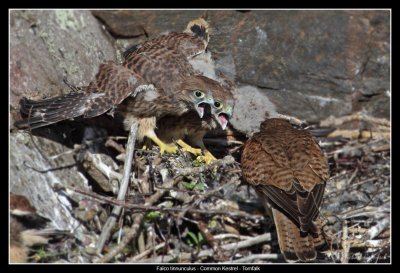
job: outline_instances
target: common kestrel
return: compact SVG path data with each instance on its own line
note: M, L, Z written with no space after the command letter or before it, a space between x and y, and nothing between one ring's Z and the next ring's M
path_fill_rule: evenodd
M125 61L120 65L110 62L101 65L95 80L86 87L77 89L78 91L66 95L39 101L34 101L23 98L21 102L21 111L28 116L25 120L16 123L17 127L24 128L29 127L33 129L60 121L81 116L88 118L100 115L110 110L114 110L123 116L125 126L129 127L134 120L139 122L138 140L146 136L154 141L160 148L161 152L175 152L177 148L173 145L167 145L158 138L154 131L157 119L166 115L180 115L191 110L196 111L201 118L204 113L204 104L213 104L212 96L210 92L211 88L203 77L194 74L185 54L193 48L182 46L176 49L163 42L149 44L146 48L146 52L132 52ZM186 40L179 35L177 36L184 46L197 40L205 47L206 27L189 23L196 33L185 33ZM197 54L200 50L195 50L193 54Z
M326 183L329 177L327 160L317 143L308 132L293 128L287 120L279 119L268 119L261 124L260 132L256 133L245 143L241 161L244 179L253 186L266 207L272 208L272 214L276 227L280 249L286 260L290 262L301 261L311 261L316 259L316 249L326 243L320 227L319 210Z
M206 82L207 80L212 88L211 90L214 100L214 102L206 113L203 119L199 119L197 115L192 111L191 111L180 116L167 116L161 119L157 123L157 133L160 138L167 143L177 141L178 144L188 151L196 155L202 156L202 150L204 151L204 155L202 158L207 164L216 159L206 148L203 142L204 135L208 132L217 129L219 126L223 131L226 128L233 111L234 103L233 96L229 88L229 86L223 85L213 80L203 77ZM187 146L183 139L186 139L190 146ZM191 147L191 146L200 148L199 150Z
M174 79L184 73L193 75L197 73L192 66L192 63L183 60L192 60L197 56L205 52L209 41L208 24L204 19L200 18L190 22L183 33L178 33L174 32L162 35L145 43L131 47L124 54L126 61L131 70L140 69L156 71L161 71L156 74L150 74L148 80L153 82L165 80L168 82L163 82L163 86L171 86L170 79ZM202 140L207 131L217 128L217 124L220 124L221 128L225 129L232 113L234 103L232 95L227 86L222 87L219 82L206 77L202 77L205 82L209 83L208 88L214 99L214 103L211 106L211 113L203 120L199 120L195 113L191 112L181 115L169 115L157 122L157 133L162 140L169 143L176 142L186 150L197 155L201 155L201 149L203 149L205 154L204 159L207 163L216 159L210 152L206 150ZM200 147L200 149L195 149L183 142L184 137L194 146ZM157 64L158 69L144 67L143 63L150 65L153 63ZM153 62L139 61L144 56ZM160 69L165 64L167 67Z

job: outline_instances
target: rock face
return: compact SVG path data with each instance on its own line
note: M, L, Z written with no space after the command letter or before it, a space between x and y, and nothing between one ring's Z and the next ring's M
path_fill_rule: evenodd
M77 85L85 85L89 83L96 73L99 65L102 61L115 59L115 49L98 22L89 11L32 11L10 11L10 90L11 114L10 123L12 129L15 120L19 115L19 100L23 96L35 99L71 92L63 82L63 78L67 78L70 83ZM37 209L41 215L52 220L52 224L58 229L76 230L77 238L81 238L82 227L70 215L70 205L67 199L55 193L51 186L55 183L66 185L73 183L82 188L87 187L87 179L77 171L76 167L50 171L42 173L30 168L25 165L45 170L76 163L74 158L69 154L70 149L64 146L63 139L59 139L58 143L42 137L33 137L36 144L31 143L30 137L24 133L12 132L10 136L10 183L11 191L26 196ZM62 154L55 158L51 156Z
M45 138L32 136L32 138L25 132L17 132L10 137L10 190L14 193L26 196L32 205L37 209L37 213L47 218L52 220L52 225L57 229L74 231L77 238L83 239L84 227L71 216L72 207L69 201L65 196L57 194L52 187L57 183L62 185L69 186L74 185L82 189L88 188L87 181L84 176L77 172L77 168L70 165L76 164L73 157L63 145Z
M129 26L140 27L150 38L166 31L180 31L184 29L188 21L199 16L206 16L212 28L212 32L209 47L218 69L235 78L239 85L253 86L266 96L275 106L277 112L316 122L331 115L339 116L362 110L373 116L389 118L390 114L389 106L390 102L390 11L250 11L246 12L228 11L97 11L93 13L102 20L113 33L118 33L119 37L132 37L132 30ZM249 109L244 108L234 109L242 125L248 121L239 117Z
M115 59L115 51L110 40L108 39L97 20L93 17L89 11L65 11L59 10L25 11L15 10L10 12L10 75L11 125L15 119L19 109L18 103L21 97L25 96L34 99L39 99L45 96L52 96L70 92L69 88L62 82L65 77L70 83L77 85L85 85L89 83L97 72L98 66L102 61Z

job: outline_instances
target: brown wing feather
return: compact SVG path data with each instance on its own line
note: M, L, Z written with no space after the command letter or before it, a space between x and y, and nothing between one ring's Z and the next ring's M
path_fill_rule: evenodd
M33 129L55 123L64 120L71 119L81 116L88 118L100 115L120 104L123 100L132 95L136 95L137 88L144 84L143 79L132 71L124 67L111 62L108 62L100 65L99 70L94 81L89 84L89 86L82 88L83 92L72 92L68 94L48 99L37 101L30 100L25 98L21 99L21 112L29 116L27 118L16 123L16 126L20 128L29 128Z
M255 134L245 144L242 156L242 162L243 174L246 181L256 186L256 190L266 197L272 204L276 223L282 251L288 260L311 260L315 258L314 240L321 241L313 238L319 238L319 227L313 222L317 220L328 174L328 167L326 159L318 145L309 133L295 129L286 121L273 119L261 126L261 132ZM288 253L285 248L291 249Z
M156 44L144 52L136 53L131 54L124 62L123 65L142 77L146 82L154 85L159 89L168 94L173 94L180 90L180 84L185 77L193 74L193 68L182 53L171 48Z
M181 33L171 32L157 37L147 41L141 44L134 45L127 49L123 54L125 59L129 58L131 55L143 52L147 52L151 50L154 45L158 46L159 44L163 47L169 47L173 49L182 53L186 58L190 58L199 54L205 51L207 47L209 39L208 31L209 27L207 22L203 18L199 18L191 21L187 26L185 32Z

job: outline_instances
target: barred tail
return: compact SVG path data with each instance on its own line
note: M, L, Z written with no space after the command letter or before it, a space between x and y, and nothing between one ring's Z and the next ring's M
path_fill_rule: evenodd
M279 244L281 251L286 260L289 262L304 261L302 262L312 261L316 259L316 252L314 244L314 238L309 234L302 234L297 226L285 215L276 209L272 209L275 223L277 231Z
M41 127L80 116L89 110L94 100L104 95L100 93L93 93L73 92L65 95L38 101L30 100L24 97L20 102L20 111L28 117L24 119L16 122L15 125L17 128L24 129L28 128L33 129Z

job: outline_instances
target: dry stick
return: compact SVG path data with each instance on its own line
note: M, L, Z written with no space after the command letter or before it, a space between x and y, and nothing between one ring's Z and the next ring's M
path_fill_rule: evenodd
M337 118L331 116L328 118L320 122L320 126L328 126L326 127L333 126L339 126L347 122L354 121L367 121L372 123L389 127L391 126L389 120L381 118L374 118L360 112L357 112L357 113L350 115Z
M156 251L164 247L165 246L165 242L163 242L153 247L148 249L141 253L127 260L128 264L130 262L135 262L145 257L149 254L154 251Z
M132 161L135 143L137 133L138 125L139 123L135 122L131 125L127 145L127 155L125 159L123 176L121 184L117 198L119 200L124 200L129 183L130 173L131 173ZM102 232L96 245L97 250L99 254L101 253L103 248L106 241L109 237L111 230L115 224L118 216L121 212L122 208L123 207L117 206L113 208L113 210L110 216L104 226Z
M341 259L341 263L345 263L347 264L349 260L350 241L348 238L348 232L347 221L345 220L344 219L342 231L342 236L341 241L342 239L342 244L341 244L343 248L342 253Z
M108 262L116 255L121 252L126 245L138 235L138 231L140 227L140 225L144 218L144 213L140 213L135 216L133 221L134 223L130 229L126 231L126 234L122 241L108 253L99 259L93 262L100 263L104 263ZM144 206L150 206L158 201L162 196L166 190L158 190L156 193L149 197ZM167 188L172 188L179 180L168 179L165 184Z
M144 214L141 213L136 215L133 221L134 223L130 229L126 231L126 234L122 241L108 253L101 258L94 261L94 262L99 263L105 263L111 260L116 255L121 252L126 245L137 236L140 225L144 218ZM167 179L164 183L164 188L162 189L158 188L157 192L148 198L147 202L145 203L145 207L150 206L157 202L164 194L167 191L174 187L181 180L175 179ZM210 169L216 166L220 166L226 164L233 163L234 161L233 157L227 156L220 160L216 160L209 165L205 167L193 168L189 169L184 169L185 171L179 173L179 175L184 175L187 173L192 173L195 168L198 171L199 168L203 171L206 169Z
M105 203L111 204L122 207L126 209L144 212L154 211L167 212L180 212L184 211L193 213L206 214L211 214L209 215L218 214L227 215L231 217L243 217L256 220L265 217L258 215L253 215L243 211L237 210L238 211L216 210L188 209L185 207L172 207L172 208L153 206L147 205L147 203L144 205L131 204L126 202L109 197L99 195L93 192L89 192L78 188L57 184L53 187L59 190L71 191L82 195L86 197L90 197L94 201L104 204ZM158 189L169 190L176 190L174 189L165 187L161 188L157 187ZM178 183L179 179L174 182ZM208 193L206 193L209 197Z
M233 234L234 233L227 233L225 234L219 234L214 236L214 239L219 240L223 240L231 238L236 239L249 239L254 237L249 236Z
M277 113L273 115L272 114L271 118L279 118L287 120L291 123L296 124L294 125L302 126L300 125L307 123L295 117L287 115L279 114Z
M245 248L271 240L271 233L267 233L255 237L238 242L222 245L221 248L226 251L235 250ZM140 262L151 262L153 263L168 262L177 258L176 256L170 255L163 255L165 256L160 256L142 261ZM214 251L209 249L200 251L198 255L195 255L199 258L214 256ZM190 260L193 256L189 253L182 253L178 256L180 260Z
M119 179L117 180L122 181L123 177L121 174L112 170L111 166L109 166L102 162L99 156L91 153L88 150L87 152L86 150L85 155L96 168L104 175L110 180L114 178Z
M114 139L109 138L105 143L106 148L107 147L111 147L118 151L121 154L126 152L126 151L121 144L118 143L113 140Z
M366 235L369 240L374 239L382 232L387 229L390 225L390 220L389 218L385 218L380 221L374 226L369 229Z
M229 261L224 263L248 263L258 259L262 259L275 260L279 259L282 256L279 254L252 254L252 255L235 260Z

